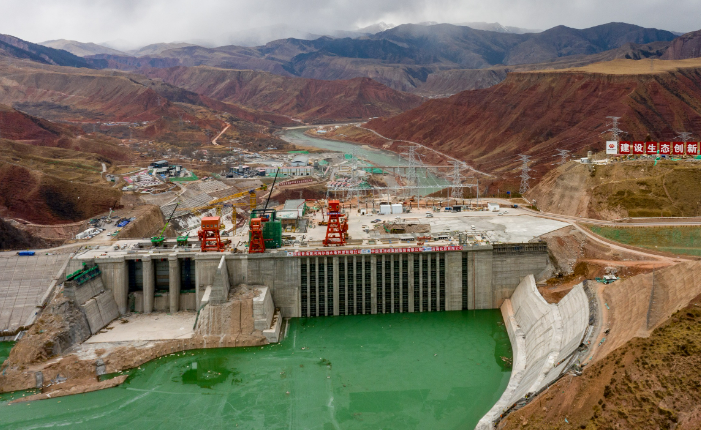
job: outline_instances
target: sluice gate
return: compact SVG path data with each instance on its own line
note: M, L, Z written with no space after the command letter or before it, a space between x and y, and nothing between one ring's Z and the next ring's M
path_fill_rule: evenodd
M70 262L69 270L87 260L93 261L101 267L104 286L112 291L121 313L133 310L145 312L189 310L199 308L205 289L213 284L221 256L225 257L229 284L264 285L270 289L274 302L284 317L303 317L395 313L428 312L498 308L512 293L523 277L532 274L537 275L550 266L547 245L540 243L504 244L423 248L325 249L313 251L281 251L255 255L210 253L164 250L160 252L109 253L105 256L79 256Z

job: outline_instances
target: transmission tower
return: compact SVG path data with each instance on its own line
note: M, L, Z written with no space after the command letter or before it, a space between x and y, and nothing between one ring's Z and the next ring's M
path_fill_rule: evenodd
M560 149L559 151L558 149L558 154L560 158L560 160L558 164L561 165L565 164L568 160L571 151L569 150Z
M408 197L418 194L419 178L419 168L422 163L419 155L415 150L419 147L416 145L412 145L405 147L409 150L402 154L407 158L408 164L406 171L407 189Z
M613 141L620 141L620 136L628 133L624 131L618 127L619 123L618 122L621 117L610 116L606 117L612 121L608 126L612 127L600 134L611 133Z
M520 191L519 191L522 196L530 189L528 181L531 178L529 174L530 169L528 165L530 160L530 156L523 154L522 153L519 157L522 163L521 172L521 176L520 174L521 180Z
M462 199L463 197L462 187L460 187L463 178L460 171L464 163L457 161L450 161L449 163L453 166L453 170L449 177L452 179L452 185L450 195L451 198L458 199Z
M679 141L686 142L691 141L692 135L692 133L688 132L678 132L678 135L675 137L679 139Z

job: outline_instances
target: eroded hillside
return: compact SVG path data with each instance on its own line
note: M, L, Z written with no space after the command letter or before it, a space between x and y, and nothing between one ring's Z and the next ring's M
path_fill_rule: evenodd
M519 166L518 154L532 155L535 177L540 177L551 169L557 149L569 149L575 154L584 154L588 149L603 150L602 132L607 129L607 115L621 116L621 128L627 131L630 140L671 140L679 129L698 135L701 131L701 59L670 63L656 60L657 70L650 72L650 63L630 60L620 60L589 67L559 71L541 71L509 74L505 81L491 88L462 92L446 99L431 100L416 108L394 117L369 121L368 127L389 138L418 142L465 160L480 170L503 174Z

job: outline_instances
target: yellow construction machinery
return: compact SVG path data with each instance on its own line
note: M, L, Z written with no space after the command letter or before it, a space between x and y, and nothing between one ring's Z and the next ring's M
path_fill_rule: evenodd
M223 206L228 204L232 205L232 216L233 230L235 235L236 229L236 206L250 206L251 211L255 209L257 205L257 200L256 191L267 191L267 185L263 184L258 188L230 195L210 202L206 205L189 209L190 212L198 214L210 209L216 208L217 216L221 216ZM245 196L249 195L249 203L226 203L228 202ZM223 222L221 226L223 229Z

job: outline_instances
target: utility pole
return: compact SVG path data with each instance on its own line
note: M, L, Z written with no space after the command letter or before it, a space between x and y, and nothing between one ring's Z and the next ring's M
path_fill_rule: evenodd
M520 154L519 157L522 163L521 172L520 178L521 177L520 193L522 197L530 188L528 181L531 177L529 175L530 168L529 168L528 164L530 160L530 156L524 154Z
M569 150L559 149L558 152L558 154L560 158L560 160L558 164L561 165L565 164L567 162L571 151Z

